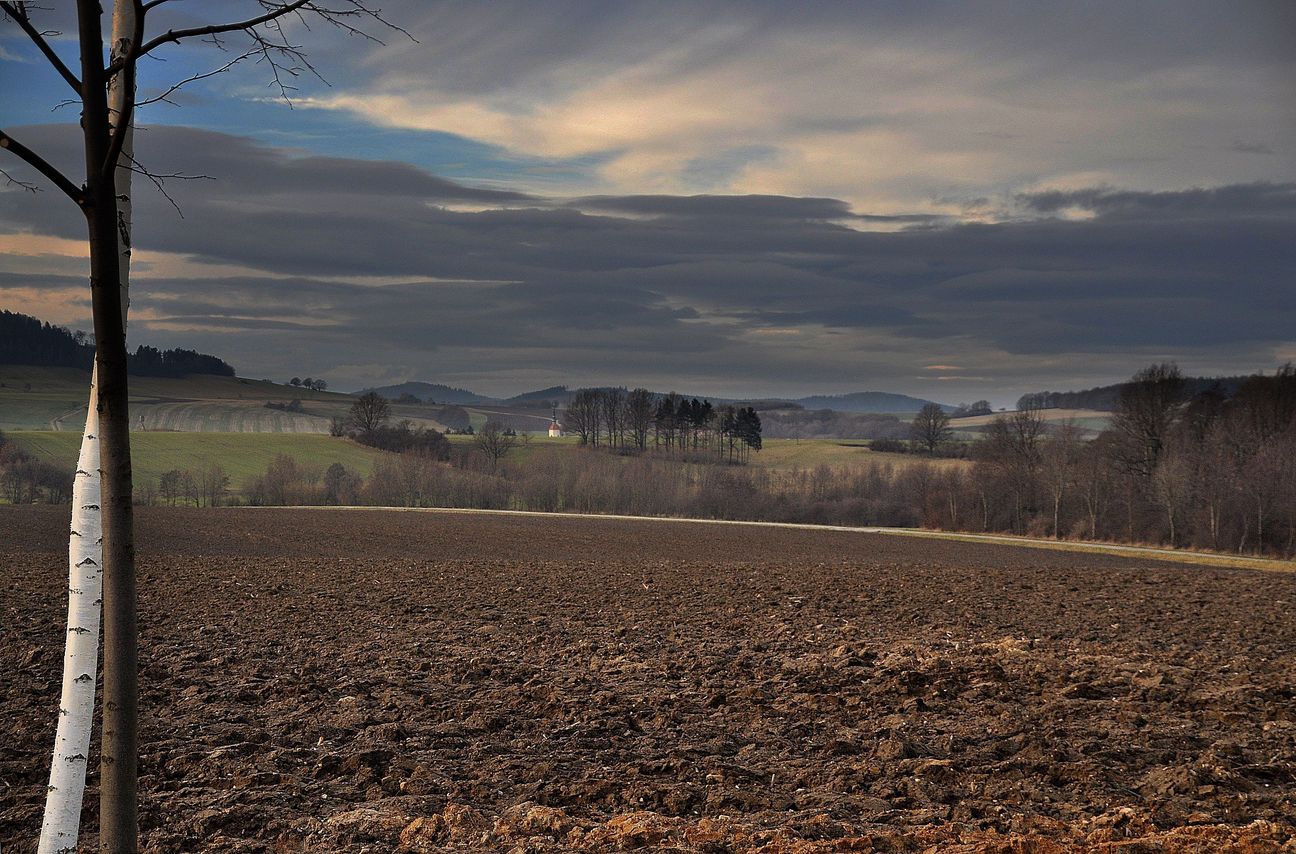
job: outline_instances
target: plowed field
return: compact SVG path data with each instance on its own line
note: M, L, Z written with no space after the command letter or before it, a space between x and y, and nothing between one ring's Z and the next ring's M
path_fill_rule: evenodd
M147 852L722 851L1296 851L1296 574L1208 568L1129 558L836 532L676 523L362 511L141 509L141 818ZM0 508L0 846L6 854L35 851L58 699L64 602L67 508ZM95 781L91 780L82 850L94 850Z

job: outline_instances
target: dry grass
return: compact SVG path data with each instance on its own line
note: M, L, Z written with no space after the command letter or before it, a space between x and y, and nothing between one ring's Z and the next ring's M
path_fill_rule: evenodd
M873 451L867 445L867 440L798 439L766 439L762 451L751 455L751 465L778 470L805 469L826 465L835 468L862 467L878 462L900 467L926 463L942 468L962 468L970 465L969 460L930 458L919 455Z

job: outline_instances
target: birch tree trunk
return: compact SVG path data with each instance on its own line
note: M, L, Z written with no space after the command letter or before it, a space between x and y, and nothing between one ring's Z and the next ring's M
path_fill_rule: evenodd
M102 538L96 380L92 373L88 412L74 483L72 520L69 541L69 594L63 680L57 731L38 854L54 854L76 851L93 719L102 595Z
M73 511L69 543L69 597L62 694L46 805L38 854L58 854L77 850L93 720L103 589L102 467L99 443L98 358L91 379L86 421L73 488ZM131 212L131 165L133 161L133 123L128 126L115 174L121 319L124 334L128 301ZM112 53L115 58L129 50L137 34L135 4L127 0L115 3L112 36ZM114 76L108 92L109 117L114 129L134 91L122 73Z

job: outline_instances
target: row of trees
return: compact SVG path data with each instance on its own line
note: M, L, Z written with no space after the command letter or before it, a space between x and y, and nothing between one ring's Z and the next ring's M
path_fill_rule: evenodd
M680 451L707 451L734 461L746 460L751 451L761 449L761 419L753 407L716 406L708 400L689 399L674 393L659 396L641 387L627 392L624 388L584 388L576 391L562 418L564 430L577 436L583 445L645 450L649 447Z
M288 382L289 386L305 388L309 390L324 391L328 388L328 384L324 379L308 377L304 379L297 377L292 377Z
M955 418L973 417L993 414L993 411L989 401L983 399L969 403L960 403L955 406L951 414Z
M1049 391L1035 392L1024 395L1018 400L1017 409L1088 409L1104 411L1115 411L1126 383L1118 383L1077 391L1059 392ZM1210 391L1218 391L1230 396L1236 392L1246 377L1242 376L1224 377L1182 377L1185 396L1191 397Z
M229 501L231 480L223 467L216 463L209 463L194 469L171 469L158 476L156 480L140 478L135 493L137 503L147 505L162 504L170 506L189 505L196 507L210 507L219 506Z
M73 331L19 313L0 310L0 364L11 364L65 367L90 370L94 360L95 347L92 339L81 330ZM138 376L180 377L190 374L234 376L234 368L218 357L183 348L165 349L140 344L133 353L127 355L127 367L130 374Z

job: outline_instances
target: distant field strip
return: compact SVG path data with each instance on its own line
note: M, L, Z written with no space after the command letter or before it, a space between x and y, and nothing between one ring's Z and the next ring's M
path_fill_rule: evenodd
M1098 410L1080 409L1045 409L1037 411L1042 419L1051 423L1070 421L1081 427L1096 430L1105 429L1111 422L1111 413ZM988 415L954 418L949 425L956 430L963 428L979 428L987 426L1004 412Z
M168 402L152 404L134 404L131 409L134 429L197 432L234 433L328 433L330 420L321 416L283 411L255 405L237 405L227 402L195 401L191 402Z
M608 520L741 526L872 534L998 544L1040 549L1133 556L1165 561L1214 566L1288 572L1296 571L1296 561L1290 561L1141 546L1034 538L1020 536L953 532L919 529L872 526L843 526L800 523L605 514L453 508L363 507L305 507L288 509L379 510L450 514L480 514Z

